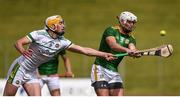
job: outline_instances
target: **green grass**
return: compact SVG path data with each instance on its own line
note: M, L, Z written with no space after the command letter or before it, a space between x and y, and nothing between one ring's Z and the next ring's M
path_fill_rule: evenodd
M18 39L22 37L33 30L41 29L44 25L43 23L46 18L51 15L58 14L62 15L66 22L67 27L65 36L73 42L73 43L98 49L99 43L103 32L106 27L118 24L115 16L120 14L120 12L126 10L131 11L137 15L138 21L136 29L134 34L137 40L137 48L143 49L153 47L160 45L164 43L171 43L174 48L174 52L172 56L168 58L164 59L157 57L143 57L139 59L134 59L126 57L122 64L119 68L125 83L125 95L180 95L180 76L179 72L180 56L180 44L179 46L180 38L179 27L180 23L179 19L180 15L179 9L180 9L180 0L7 0L0 0L1 5L0 8L0 40L0 65L0 77L4 78L7 72L9 67L12 62L19 54L13 46L14 42ZM91 65L93 64L94 58L74 53L68 52L68 55L70 58L73 66L72 67L76 77L89 77L90 79ZM159 31L163 29L167 31L167 36L163 37L160 36ZM64 71L63 66L61 64L59 71L61 74Z

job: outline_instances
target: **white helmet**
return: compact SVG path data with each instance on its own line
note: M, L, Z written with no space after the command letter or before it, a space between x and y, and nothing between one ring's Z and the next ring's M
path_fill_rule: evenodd
M126 11L125 11L121 13L118 18L121 25L123 27L128 30L132 31L133 28L130 28L130 29L126 27L126 25L127 21L131 21L136 23L137 22L137 18L133 13Z

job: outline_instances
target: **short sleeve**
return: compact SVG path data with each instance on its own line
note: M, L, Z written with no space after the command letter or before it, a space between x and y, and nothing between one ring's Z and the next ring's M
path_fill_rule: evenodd
M136 41L134 37L135 36L131 36L130 41L130 43L134 43L132 44L136 45Z
M108 27L104 32L104 36L106 37L111 36L115 36L115 32L113 28L112 27Z
M66 49L73 44L72 43L72 42L64 37L62 37L61 40L62 40L61 43L64 49Z
M27 38L32 42L36 42L34 41L38 40L38 35L37 31L32 31L34 32L30 32L27 36Z

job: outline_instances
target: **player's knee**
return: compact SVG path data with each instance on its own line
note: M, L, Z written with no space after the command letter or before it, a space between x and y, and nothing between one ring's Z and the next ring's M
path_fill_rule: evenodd
M16 95L16 91L14 90L4 90L3 96L15 96Z
M6 85L4 91L3 96L15 96L16 93L18 88L17 87L12 85L13 84L6 83Z
M55 89L50 91L52 97L53 96L61 96L61 94L60 89Z
M108 89L109 85L108 86L108 82L104 81L97 81L91 85L93 86L95 90L98 89Z
M120 82L116 82L114 83L110 83L109 85L109 89L121 89L122 88L123 90L123 84Z

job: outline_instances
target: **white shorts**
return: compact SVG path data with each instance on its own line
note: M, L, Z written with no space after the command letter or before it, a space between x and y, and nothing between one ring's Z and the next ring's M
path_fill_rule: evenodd
M105 81L109 83L109 84L112 83L120 82L123 83L122 79L121 78L119 73L117 72L112 71L105 68L99 65L97 65L93 64L91 74L91 80L92 84L97 81Z
M50 91L57 89L60 89L59 78L60 77L56 77L52 76L54 77L45 76L47 75L43 76L45 75L41 76L40 84L42 89L45 83L46 84Z
M17 59L12 63L12 64L8 72L7 78L7 82L17 87L19 87L19 86L24 84L25 83L39 83L38 79L37 78L36 73L31 71L32 72L30 72L26 70L21 66L19 65Z

